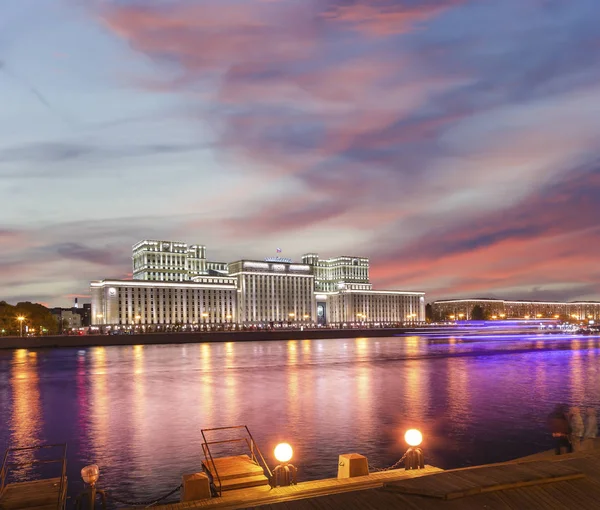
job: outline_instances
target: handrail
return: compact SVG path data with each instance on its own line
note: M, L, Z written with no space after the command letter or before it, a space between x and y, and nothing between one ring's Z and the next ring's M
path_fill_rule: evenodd
M239 425L237 426L219 427L207 429L201 429L204 430L206 432L217 431L231 429L235 429L246 428L247 430L247 426L245 425Z
M67 445L68 444L64 443L63 448L63 458L61 475L61 479L57 504L57 510L63 510L66 506L66 463Z
M251 440L253 445L256 446L256 449L258 453L259 454L265 469L266 469L268 474L269 482L271 482L273 477L272 473L261 452L260 449L254 440L254 439L247 426L245 426L247 432Z
M206 451L208 451L209 456L212 463L213 468L219 484L219 496L223 495L222 494L222 483L218 474L218 471L211 452L206 443L206 437L203 429L201 429L201 433L204 439L203 448L207 462L208 462L208 458L206 456ZM204 449L204 446L206 446L206 449Z
M222 494L222 483L211 451L209 445L215 445L245 441L251 456L251 461L262 467L269 480L269 484L272 484L273 475L263 455L249 430L248 425L241 425L239 426L220 427L209 429L201 429L203 440L202 446L205 458L208 464L210 458L211 465L219 485L218 490L220 497ZM208 442L205 433L216 431L231 430L244 429L248 437Z
M219 444L236 442L247 441L247 439L245 438L236 438L234 439L218 441L207 442L203 443L207 445L212 445Z
M5 486L5 483L7 472L6 466L9 452L9 450L6 450L4 456L2 466L0 473L0 495L3 491Z
M10 468L25 466L35 466L56 463L61 463L61 467L60 482L57 501L57 510L64 510L66 503L67 476L66 469L66 465L67 461L66 457L67 447L66 443L60 443L56 444L47 444L31 446L27 447L9 448L5 451L2 466L0 473L0 494L6 488L6 481ZM11 454L20 452L53 448L57 448L62 447L62 458L58 459L35 459L31 461L9 461Z

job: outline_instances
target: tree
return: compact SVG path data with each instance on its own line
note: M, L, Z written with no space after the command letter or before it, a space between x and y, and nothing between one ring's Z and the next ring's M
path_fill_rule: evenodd
M0 301L0 334L4 329L4 335L19 335L20 331L20 324L16 317L24 317L23 326L23 334L26 327L37 334L43 332L46 334L55 334L58 330L58 323L51 313L49 309L40 304L28 302L21 302L14 306L9 304L4 301Z
M479 305L475 305L472 310L471 315L471 319L474 320L486 320L488 314L486 312L483 308L483 307Z

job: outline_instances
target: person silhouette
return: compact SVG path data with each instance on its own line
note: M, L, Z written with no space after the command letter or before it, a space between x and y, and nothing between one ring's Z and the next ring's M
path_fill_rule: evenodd
M557 404L554 410L548 415L547 423L550 431L555 441L555 449L556 455L560 455L562 453L569 453L572 451L571 444L569 439L571 432L568 418L567 417L567 409L565 405L561 404Z

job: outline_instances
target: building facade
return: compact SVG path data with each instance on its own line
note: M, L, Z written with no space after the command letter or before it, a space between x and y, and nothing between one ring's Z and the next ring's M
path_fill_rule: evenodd
M311 271L311 267L304 264L296 264L280 261L276 262L241 260L228 265L229 276L237 278L237 296L240 323L247 325L254 325L311 324L315 322L316 312L314 298L314 276Z
M94 325L107 325L124 327L158 325L186 325L199 326L211 324L229 324L237 322L237 294L236 279L224 276L218 277L203 276L197 277L195 282L164 282L133 280L104 280L91 282L92 306L92 319Z
M345 326L349 324L372 324L376 326L388 326L406 323L416 323L425 321L425 303L424 293L420 292L385 291L370 290L366 291L343 289L337 292L331 293L316 294L318 315L326 317L324 322L337 326Z
M169 241L144 240L134 245L132 250L133 280L102 280L91 282L92 306L92 324L98 326L136 327L185 325L196 326L232 324L265 327L328 325L338 326L364 324L383 326L425 321L424 293L374 290L369 279L369 258L343 256L322 260L314 253L304 255L300 264L278 257L261 260L241 260L229 263L207 261L205 246Z
M315 292L335 292L341 289L360 290L371 290L372 286L369 279L369 258L344 256L328 259L321 260L318 254L314 253L302 255L302 263L311 266L315 279Z
M132 247L133 276L134 280L158 281L171 281L180 282L189 281L198 276L214 274L227 274L227 263L208 261L206 257L206 247L198 244L191 245L181 242L173 241L143 240Z
M516 319L531 319L535 318L556 319L600 320L600 302L553 302L487 299L459 299L455 300L441 300L433 303L433 315L435 320L471 320L474 306L482 307L485 317L501 319L505 318Z

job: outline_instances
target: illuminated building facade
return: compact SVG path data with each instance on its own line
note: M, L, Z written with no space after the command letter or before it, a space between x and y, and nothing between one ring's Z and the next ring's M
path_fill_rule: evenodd
M581 320L588 319L596 321L600 319L600 302L555 302L485 299L459 299L455 300L441 300L433 303L433 315L436 320L471 320L474 306L479 306L483 309L485 316L489 318L509 318L513 319L520 318L542 318L546 319L557 318L564 319L568 318Z
M92 324L107 326L189 325L194 326L231 324L266 327L312 325L318 324L339 326L359 323L382 326L395 324L423 322L425 318L424 293L374 290L369 280L369 259L362 257L344 256L321 260L315 253L303 255L300 265L282 257L274 257L262 261L242 260L230 263L212 262L207 260L205 246L169 241L143 240L132 247L133 280L104 280L91 282L92 304Z
M358 290L371 290L372 286L369 280L369 258L344 256L321 260L318 254L312 253L301 256L303 264L310 265L315 276L315 292L334 292L341 289Z
M229 276L237 278L237 294L240 322L244 324L253 325L261 324L265 325L286 324L311 324L315 322L316 313L314 299L314 276L311 272L311 266L280 261L275 262L242 260L229 264Z
M219 277L203 276L198 278L193 282L164 282L133 280L104 280L91 282L92 306L92 324L122 326L226 324L237 322L237 294L236 279L223 276Z
M197 276L204 275L227 274L227 264L220 262L211 262L206 259L206 247L202 245L189 245L185 243L173 241L144 240L134 245L132 250L133 276L134 280L159 281L177 281L182 282L191 280Z
M316 294L318 314L325 312L326 322L336 326L342 326L355 323L366 324L373 324L381 326L389 326L394 324L423 322L425 318L425 303L424 293L419 292L388 291L343 289L336 292L330 293Z

